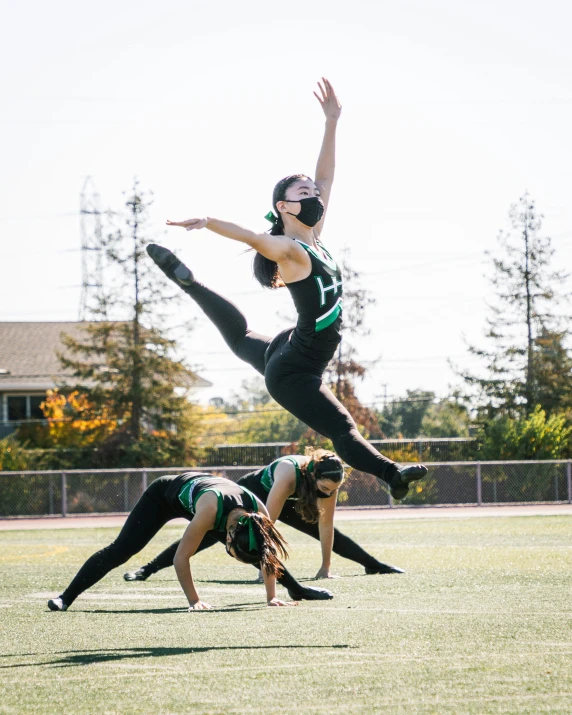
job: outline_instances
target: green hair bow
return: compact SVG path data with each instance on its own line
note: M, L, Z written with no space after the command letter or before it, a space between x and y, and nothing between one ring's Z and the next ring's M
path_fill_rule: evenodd
M277 223L278 219L272 211L269 211L265 216L264 218L270 222L270 223L275 224Z
M238 524L244 526L248 525L249 533L249 551L258 551L258 546L254 530L252 518L245 515L238 519Z

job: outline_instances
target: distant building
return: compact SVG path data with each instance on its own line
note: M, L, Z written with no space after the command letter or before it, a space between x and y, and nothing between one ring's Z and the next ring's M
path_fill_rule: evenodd
M53 389L62 385L75 383L75 379L63 370L56 354L65 351L60 339L63 332L81 340L84 334L82 329L86 323L78 322L0 322L0 437L5 436L14 430L15 426L22 421L45 418L39 406L45 400L47 389ZM210 387L211 383L197 376L195 387Z

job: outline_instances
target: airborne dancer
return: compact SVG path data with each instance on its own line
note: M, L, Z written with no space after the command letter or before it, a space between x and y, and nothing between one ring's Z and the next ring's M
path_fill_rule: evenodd
M361 436L351 415L323 382L323 373L341 341L342 303L342 274L339 266L320 240L334 177L336 125L342 110L329 80L324 79L318 85L320 94L314 92L326 116L324 137L317 164L315 182L303 174L290 175L278 182L273 191L274 212L267 215L273 224L270 233L256 233L235 224L214 218L194 218L179 222L167 221L167 225L183 227L188 231L206 228L220 235L246 244L255 250L254 275L263 286L271 288L286 286L292 296L298 315L296 326L283 331L273 338L251 331L243 314L229 301L195 280L192 271L166 248L151 243L147 248L149 254L162 271L197 303L217 328L232 351L263 375L269 394L283 407L314 430L332 441L334 449L344 462L357 470L371 474L388 484L393 499L403 499L407 494L410 482L421 479L427 472L425 465L400 466L380 453Z

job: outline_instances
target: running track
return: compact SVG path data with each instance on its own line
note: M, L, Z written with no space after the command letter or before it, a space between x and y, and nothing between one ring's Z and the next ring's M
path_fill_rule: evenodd
M372 519L389 520L397 519L493 517L522 516L546 516L563 515L572 516L572 504L534 504L532 505L438 507L398 507L390 509L386 508L339 508L336 512L336 521ZM126 519L126 515L113 514L109 515L32 518L16 518L0 519L0 531L12 530L88 528L121 527ZM173 525L184 525L188 523L185 519L176 519L169 523Z

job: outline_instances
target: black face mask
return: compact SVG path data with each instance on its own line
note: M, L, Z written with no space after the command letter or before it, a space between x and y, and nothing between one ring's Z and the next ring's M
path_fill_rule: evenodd
M313 227L320 221L323 216L325 209L322 199L318 196L315 196L297 200L299 201L301 208L300 213L294 214L286 212L296 217L300 222L309 227Z
M316 493L317 498L326 499L330 498L336 493L334 492L330 494L325 494L318 489L317 488Z

